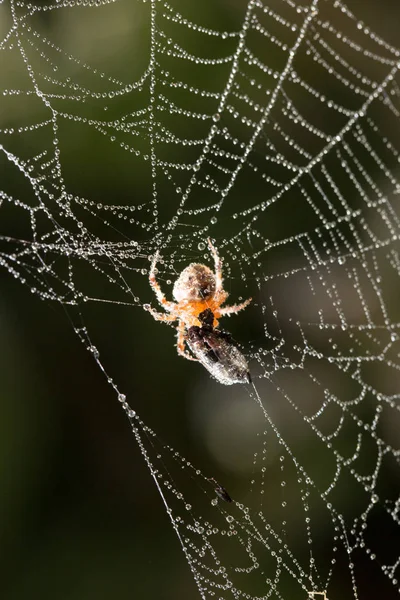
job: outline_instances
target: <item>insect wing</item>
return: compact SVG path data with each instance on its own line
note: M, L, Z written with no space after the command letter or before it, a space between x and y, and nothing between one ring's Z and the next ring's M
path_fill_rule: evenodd
M221 372L224 371L224 377L228 378L233 383L248 383L250 380L248 363L244 356L228 334L217 330L213 330L205 335L205 340L207 344L214 353L217 358L217 363L220 367Z
M217 486L215 489L215 491L218 497L222 500L229 503L232 503L232 499L229 495L225 488L224 488L221 486Z
M224 385L231 385L237 383L248 383L250 380L248 363L243 355L230 339L228 335L220 331L213 329L210 330L197 327L191 327L188 332L187 341L189 347L195 356L214 378Z

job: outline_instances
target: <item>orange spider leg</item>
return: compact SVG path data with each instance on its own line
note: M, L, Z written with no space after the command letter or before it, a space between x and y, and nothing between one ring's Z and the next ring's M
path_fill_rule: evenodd
M158 321L169 322L177 320L177 319L176 315L172 314L161 313L157 311L151 307L147 304L143 305L143 307L146 311L150 312L154 319Z
M230 294L222 289L215 293L214 299L216 302L216 306L219 307L214 310L217 310L223 304L224 304L229 295Z
M198 359L194 357L185 350L185 324L183 321L179 321L177 332L177 351L179 355L189 360L198 361Z
M149 281L152 288L159 302L167 311L171 312L175 306L175 302L171 302L166 299L164 294L162 291L160 286L157 281L156 276L155 269L156 271L156 265L159 259L159 252L157 251L154 256L151 265L149 273Z
M250 303L252 299L253 298L248 299L242 303L237 305L228 306L221 308L216 312L218 312L220 316L233 314L238 312L242 310L247 307Z
M216 293L220 293L222 291L223 287L222 263L222 260L219 255L210 238L207 239L209 247L211 253L214 259L215 269L216 291Z

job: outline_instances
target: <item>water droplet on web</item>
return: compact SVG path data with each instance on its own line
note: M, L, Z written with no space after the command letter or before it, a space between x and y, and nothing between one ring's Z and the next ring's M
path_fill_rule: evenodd
M100 355L99 351L98 351L97 347L92 345L92 346L89 347L89 351L91 352L95 359L98 359Z

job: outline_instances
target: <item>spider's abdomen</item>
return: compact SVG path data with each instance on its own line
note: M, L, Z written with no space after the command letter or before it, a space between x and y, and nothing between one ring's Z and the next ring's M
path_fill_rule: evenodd
M184 269L174 284L173 293L175 299L179 302L184 300L192 302L193 301L200 302L209 298L215 293L216 285L214 273L207 266L200 264L193 263Z

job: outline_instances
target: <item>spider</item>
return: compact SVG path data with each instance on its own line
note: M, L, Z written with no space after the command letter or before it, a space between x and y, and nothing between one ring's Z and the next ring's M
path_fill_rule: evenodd
M165 296L156 278L156 266L159 259L158 251L154 254L149 274L149 281L159 303L168 312L164 313L158 312L147 304L143 306L152 315L155 320L166 322L178 321L177 330L177 350L179 355L189 360L198 361L198 359L185 350L186 331L193 326L201 327L202 324L198 317L206 309L210 309L214 316L213 327L217 327L219 317L234 314L244 309L251 301L251 297L240 304L222 307L229 295L223 288L222 260L209 237L207 242L214 261L215 273L204 264L192 263L183 270L174 284L173 293L176 302L168 301Z

